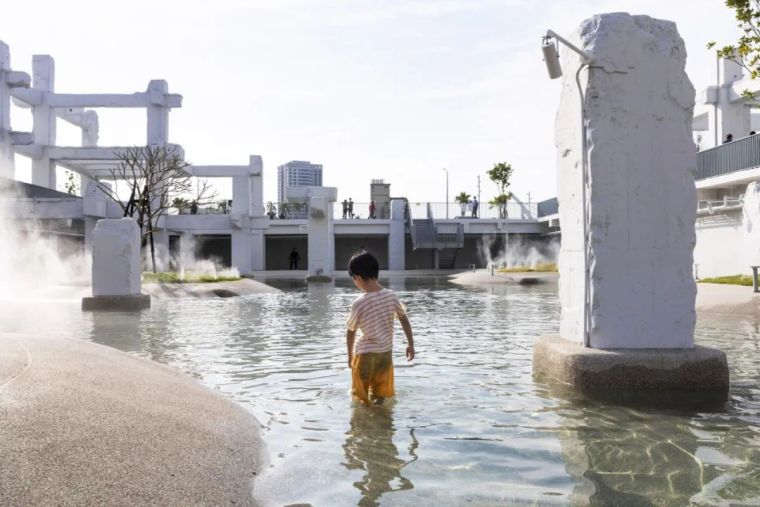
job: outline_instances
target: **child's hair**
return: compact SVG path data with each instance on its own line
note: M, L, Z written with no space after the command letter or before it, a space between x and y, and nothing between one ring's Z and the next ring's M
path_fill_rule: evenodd
M379 264L376 258L371 254L367 252L361 252L353 255L350 259L348 265L348 272L350 277L359 276L364 280L377 279L379 272Z

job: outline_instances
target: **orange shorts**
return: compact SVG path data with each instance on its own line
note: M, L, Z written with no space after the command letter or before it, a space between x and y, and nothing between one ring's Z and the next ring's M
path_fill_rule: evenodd
M368 404L371 396L375 398L386 398L394 395L394 374L391 350L386 352L361 354L354 356L352 363L352 394L363 403Z

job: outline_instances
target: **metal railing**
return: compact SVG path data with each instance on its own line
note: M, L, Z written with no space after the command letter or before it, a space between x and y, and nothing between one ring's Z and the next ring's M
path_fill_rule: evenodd
M268 202L264 207L264 215L268 217L272 220L303 220L308 219L308 215L309 207L307 202L292 202L284 203Z
M697 167L694 179L699 180L760 166L760 133L746 137L712 148L697 153Z
M448 203L448 218L451 219L463 218L500 219L506 218L511 219L533 220L537 218L537 203L523 203L515 200L511 200L504 206L492 205L486 202L481 202L478 207L473 217L473 207L471 203L462 204L460 203ZM432 218L439 220L447 219L447 204L444 202L429 203L432 214Z
M698 202L697 211L697 215L708 215L741 209L743 206L743 197L730 197L726 196L721 200L702 200Z
M344 215L343 205L342 201L333 203L333 219L370 219L369 202L354 202L350 209L351 210L346 210L346 214ZM375 206L375 219L390 219L390 203L387 204L380 204Z

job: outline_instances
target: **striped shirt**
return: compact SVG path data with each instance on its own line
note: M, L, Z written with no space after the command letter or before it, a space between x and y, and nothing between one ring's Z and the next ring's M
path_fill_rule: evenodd
M363 293L353 304L346 324L348 329L354 331L359 328L362 333L356 340L354 344L354 355L375 352L386 352L392 350L392 346L394 327L394 318L405 315L405 307L400 301L395 293L388 289L384 288L378 291Z

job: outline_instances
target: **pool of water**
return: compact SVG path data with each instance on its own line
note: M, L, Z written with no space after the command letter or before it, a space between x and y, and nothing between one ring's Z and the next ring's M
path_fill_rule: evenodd
M577 505L760 505L760 320L717 315L699 319L697 341L726 351L731 367L731 397L725 410L709 413L624 407L588 399L554 385L533 379L531 372L532 344L538 335L557 332L559 311L556 285L464 288L440 279L387 279L409 308L418 357L409 364L403 356L403 335L398 328L395 353L397 399L378 409L353 405L348 396L350 377L346 364L344 324L351 301L359 294L349 284L303 286L302 282L274 282L285 292L231 299L154 301L154 307L137 315L110 313L82 314L77 302L62 300L39 305L24 302L4 309L15 316L0 325L0 329L82 337L177 367L243 404L259 420L271 461L254 486L265 506L307 502L317 505Z

